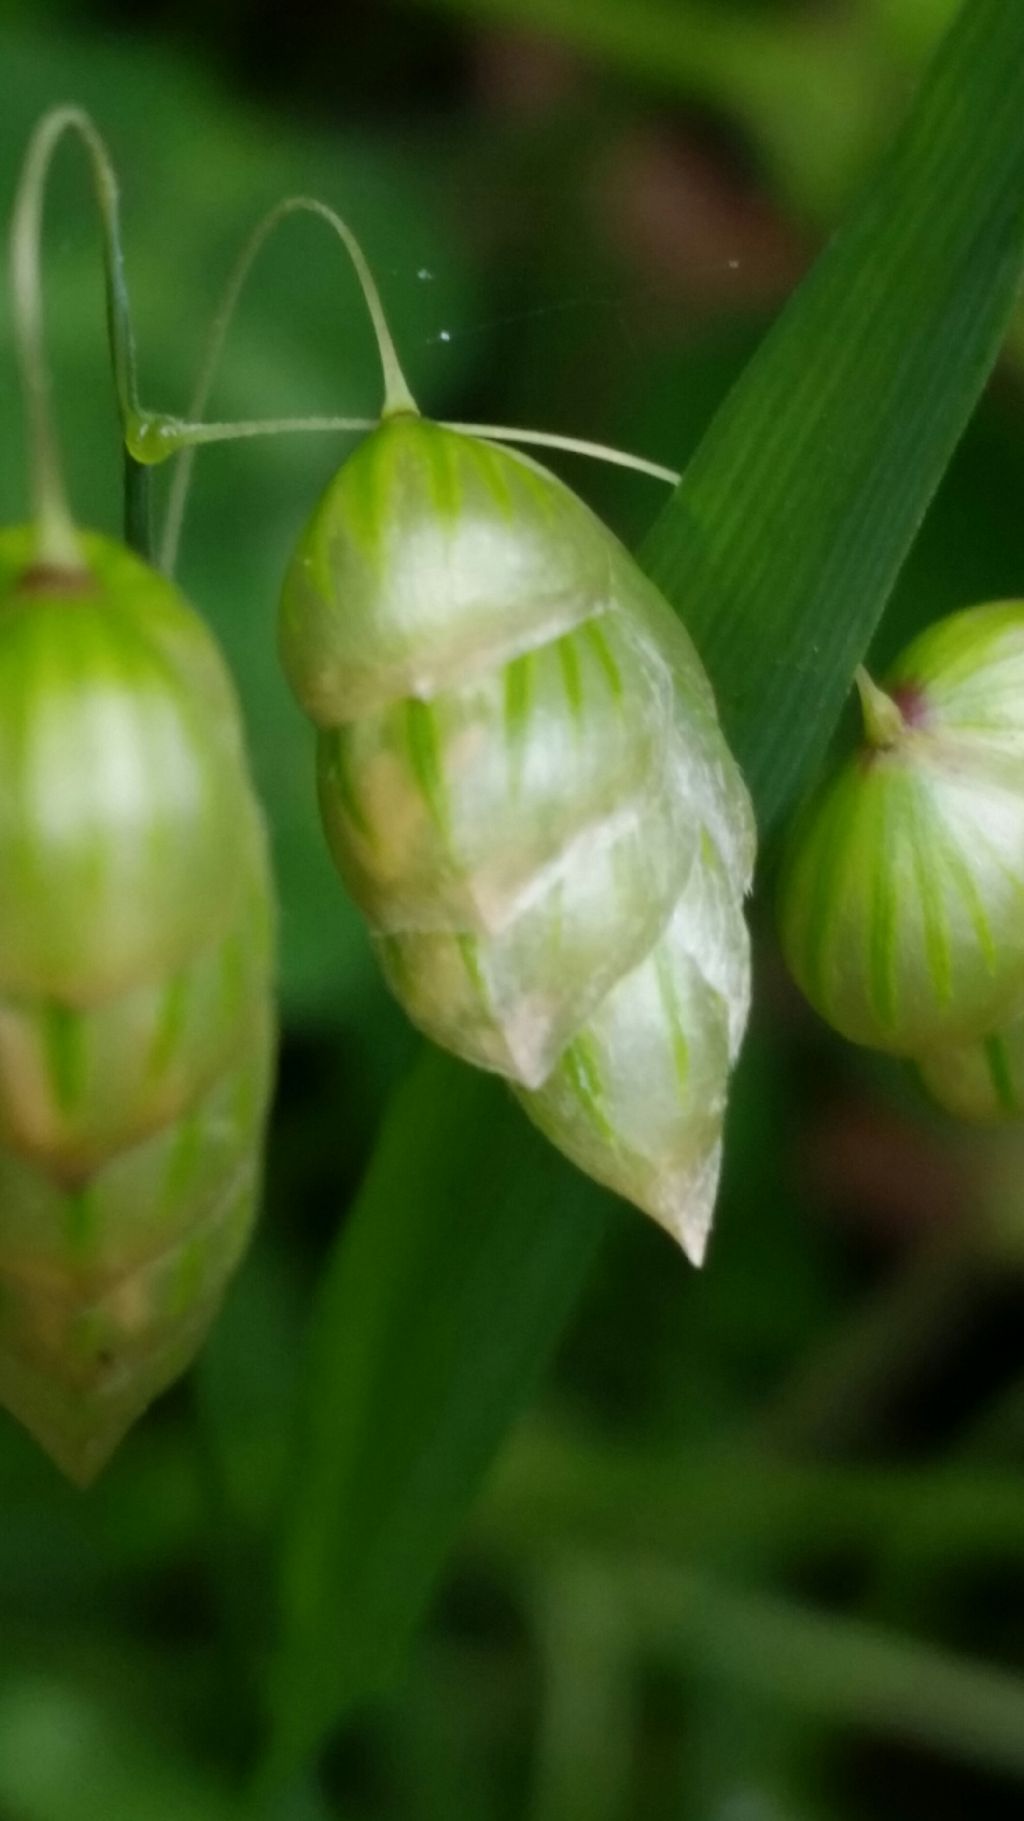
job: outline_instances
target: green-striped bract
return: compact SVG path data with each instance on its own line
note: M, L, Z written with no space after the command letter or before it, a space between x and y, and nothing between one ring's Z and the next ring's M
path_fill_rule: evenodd
M966 1117L986 1118L1013 1111L1017 1042L1004 1034L1024 1012L1024 601L1007 601L967 609L930 627L907 648L880 690L862 676L866 737L861 750L817 793L798 819L783 876L780 905L783 946L794 976L815 1007L847 1038L917 1060L933 1093Z
M0 1399L76 1481L92 1479L137 1414L187 1365L200 1343L249 1234L257 1193L261 1139L274 1053L271 979L272 905L262 824L247 773L237 706L224 666L200 621L168 583L111 540L83 535L81 572L33 568L34 530L0 533Z
M718 728L710 687L685 632L625 551L568 488L528 458L406 413L389 417L348 459L324 494L302 538L284 587L281 657L297 697L317 725L320 803L327 837L341 872L370 922L389 983L418 1025L459 1056L507 1076L542 1129L587 1171L647 1209L699 1260L714 1205L728 1074L744 1030L749 992L749 945L741 907L751 874L754 833L748 797Z

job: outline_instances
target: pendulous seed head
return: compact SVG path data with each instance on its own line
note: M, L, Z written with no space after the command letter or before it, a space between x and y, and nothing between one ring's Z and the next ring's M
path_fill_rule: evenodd
M919 1058L980 1040L1024 1010L1024 602L1010 601L968 609L930 628L911 644L894 667L882 692L864 678L865 738L860 749L813 797L794 828L779 895L782 945L792 973L813 1006L848 1039L899 1055Z
M81 536L82 570L41 571L32 561L36 533L21 528L0 533L0 1399L74 1480L91 1480L139 1413L189 1363L207 1330L252 1226L274 1049L271 991L273 909L262 820L249 782L237 705L226 671L203 625L170 584L109 539Z
M334 476L303 535L284 585L280 631L283 665L300 702L319 728L317 767L321 813L333 858L371 926L386 978L414 1021L448 1050L510 1079L531 1116L569 1157L656 1217L700 1260L713 1207L728 1077L745 1024L749 992L748 940L741 907L753 861L754 832L748 797L719 731L710 687L683 629L623 548L567 488L531 459L405 413L386 419Z

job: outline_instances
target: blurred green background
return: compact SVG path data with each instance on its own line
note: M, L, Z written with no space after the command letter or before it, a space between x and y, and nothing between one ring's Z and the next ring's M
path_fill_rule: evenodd
M899 1069L843 1046L816 1023L783 977L771 928L771 849L755 907L759 964L753 1026L734 1093L726 1180L708 1269L696 1276L655 1229L622 1209L548 1379L492 1472L400 1685L343 1729L306 1780L276 1799L280 1821L795 1821L1019 1816L1024 1780L1024 1138L964 1136L928 1108ZM7 214L26 133L46 105L74 98L94 112L122 171L127 252L147 404L183 410L208 322L237 247L262 211L290 190L320 195L348 215L376 270L415 394L433 415L532 425L611 441L681 467L747 356L873 167L954 0L448 0L448 4L254 0L8 0L0 15L0 203ZM292 540L345 445L330 438L285 438L204 452L186 527L180 579L222 637L242 689L257 777L270 811L282 902L281 975L286 1032L262 1231L195 1380L166 1398L129 1440L95 1493L73 1494L7 1419L0 1420L0 1821L224 1821L257 1812L245 1778L258 1744L253 1695L270 1623L270 1571L308 1303L415 1041L388 1000L316 832L308 734L274 665L275 593ZM230 343L215 404L217 416L373 411L377 385L371 334L340 252L313 222L291 221L262 257ZM969 601L1024 591L1024 334L1011 344L928 519L878 640L883 661L922 622ZM51 193L47 263L51 349L78 512L113 529L119 516L117 431L104 358L101 269L84 176L65 155ZM657 484L567 457L557 466L632 541L659 506ZM7 314L0 317L0 500L7 520L26 510L17 388Z

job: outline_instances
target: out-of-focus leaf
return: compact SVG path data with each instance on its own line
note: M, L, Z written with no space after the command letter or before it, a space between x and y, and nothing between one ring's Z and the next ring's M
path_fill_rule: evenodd
M419 0L488 25L517 28L557 40L628 74L721 108L753 139L783 197L799 211L823 220L848 197L851 183L878 144L893 102L914 66L950 21L958 0L918 0L912 19L891 6L849 4L823 20L814 8L764 8L753 3L723 5L720 0Z
M799 290L728 399L643 548L645 565L686 619L716 683L722 715L765 821L783 806L827 740L916 531L994 362L1019 289L1024 252L1024 11L1018 0L968 0L904 131L877 179Z
M544 1544L567 1555L626 1549L658 1559L687 1558L724 1571L744 1558L826 1564L837 1556L878 1560L898 1537L909 1549L960 1564L997 1558L1009 1565L1024 1558L1024 1482L1016 1471L978 1466L875 1467L803 1464L762 1453L753 1485L747 1449L723 1450L722 1445L657 1452L635 1446L599 1444L564 1423L527 1422L506 1450L470 1522L468 1544L483 1560L532 1560Z
M1024 214L1024 13L1017 0L974 0L952 37L873 193L805 286L717 422L651 546L653 566L704 636L735 740L753 767L762 809L782 801L829 725L951 447L992 362L1020 268ZM601 1224L596 1196L526 1135L498 1087L429 1055L394 1104L376 1160L331 1264L316 1320L284 1558L283 1639L274 1674L277 1760L310 1750L340 1716L382 1685L400 1657L490 1455L549 1354L591 1258Z
M140 1821L218 1821L242 1821L242 1809L228 1793L176 1758L166 1744L140 1735L139 1729L72 1687L42 1676L0 1683L0 1812L15 1821L112 1821L116 1815Z

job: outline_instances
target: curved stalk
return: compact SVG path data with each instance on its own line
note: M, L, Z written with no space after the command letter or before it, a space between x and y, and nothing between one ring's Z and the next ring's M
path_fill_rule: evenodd
M417 415L417 408L405 379L375 281L360 244L342 217L318 199L301 196L284 199L259 223L245 245L228 282L209 337L196 388L189 406L189 420L201 420L214 382L228 332L253 264L264 245L285 218L298 213L312 214L325 221L341 239L357 275L376 335L384 387L382 418L405 412ZM169 573L175 567L197 444L233 437L296 430L362 428L365 420L322 419L287 419L250 425L210 426L195 422L173 426L173 420L153 420L161 436L178 431L177 449L182 451L172 484L161 543L160 566ZM166 443L158 459L177 451Z
M38 122L27 149L12 216L10 243L12 311L29 440L33 512L39 528L39 561L60 567L77 566L81 560L78 541L67 500L55 423L51 382L45 355L41 269L42 225L46 186L54 154L65 133L76 133L89 158L103 235L108 335L117 404L125 439L125 512L127 540L144 555L148 554L148 499L146 478L130 453L129 428L139 415L134 344L120 230L118 183L106 145L90 117L78 107L64 106L51 110Z

